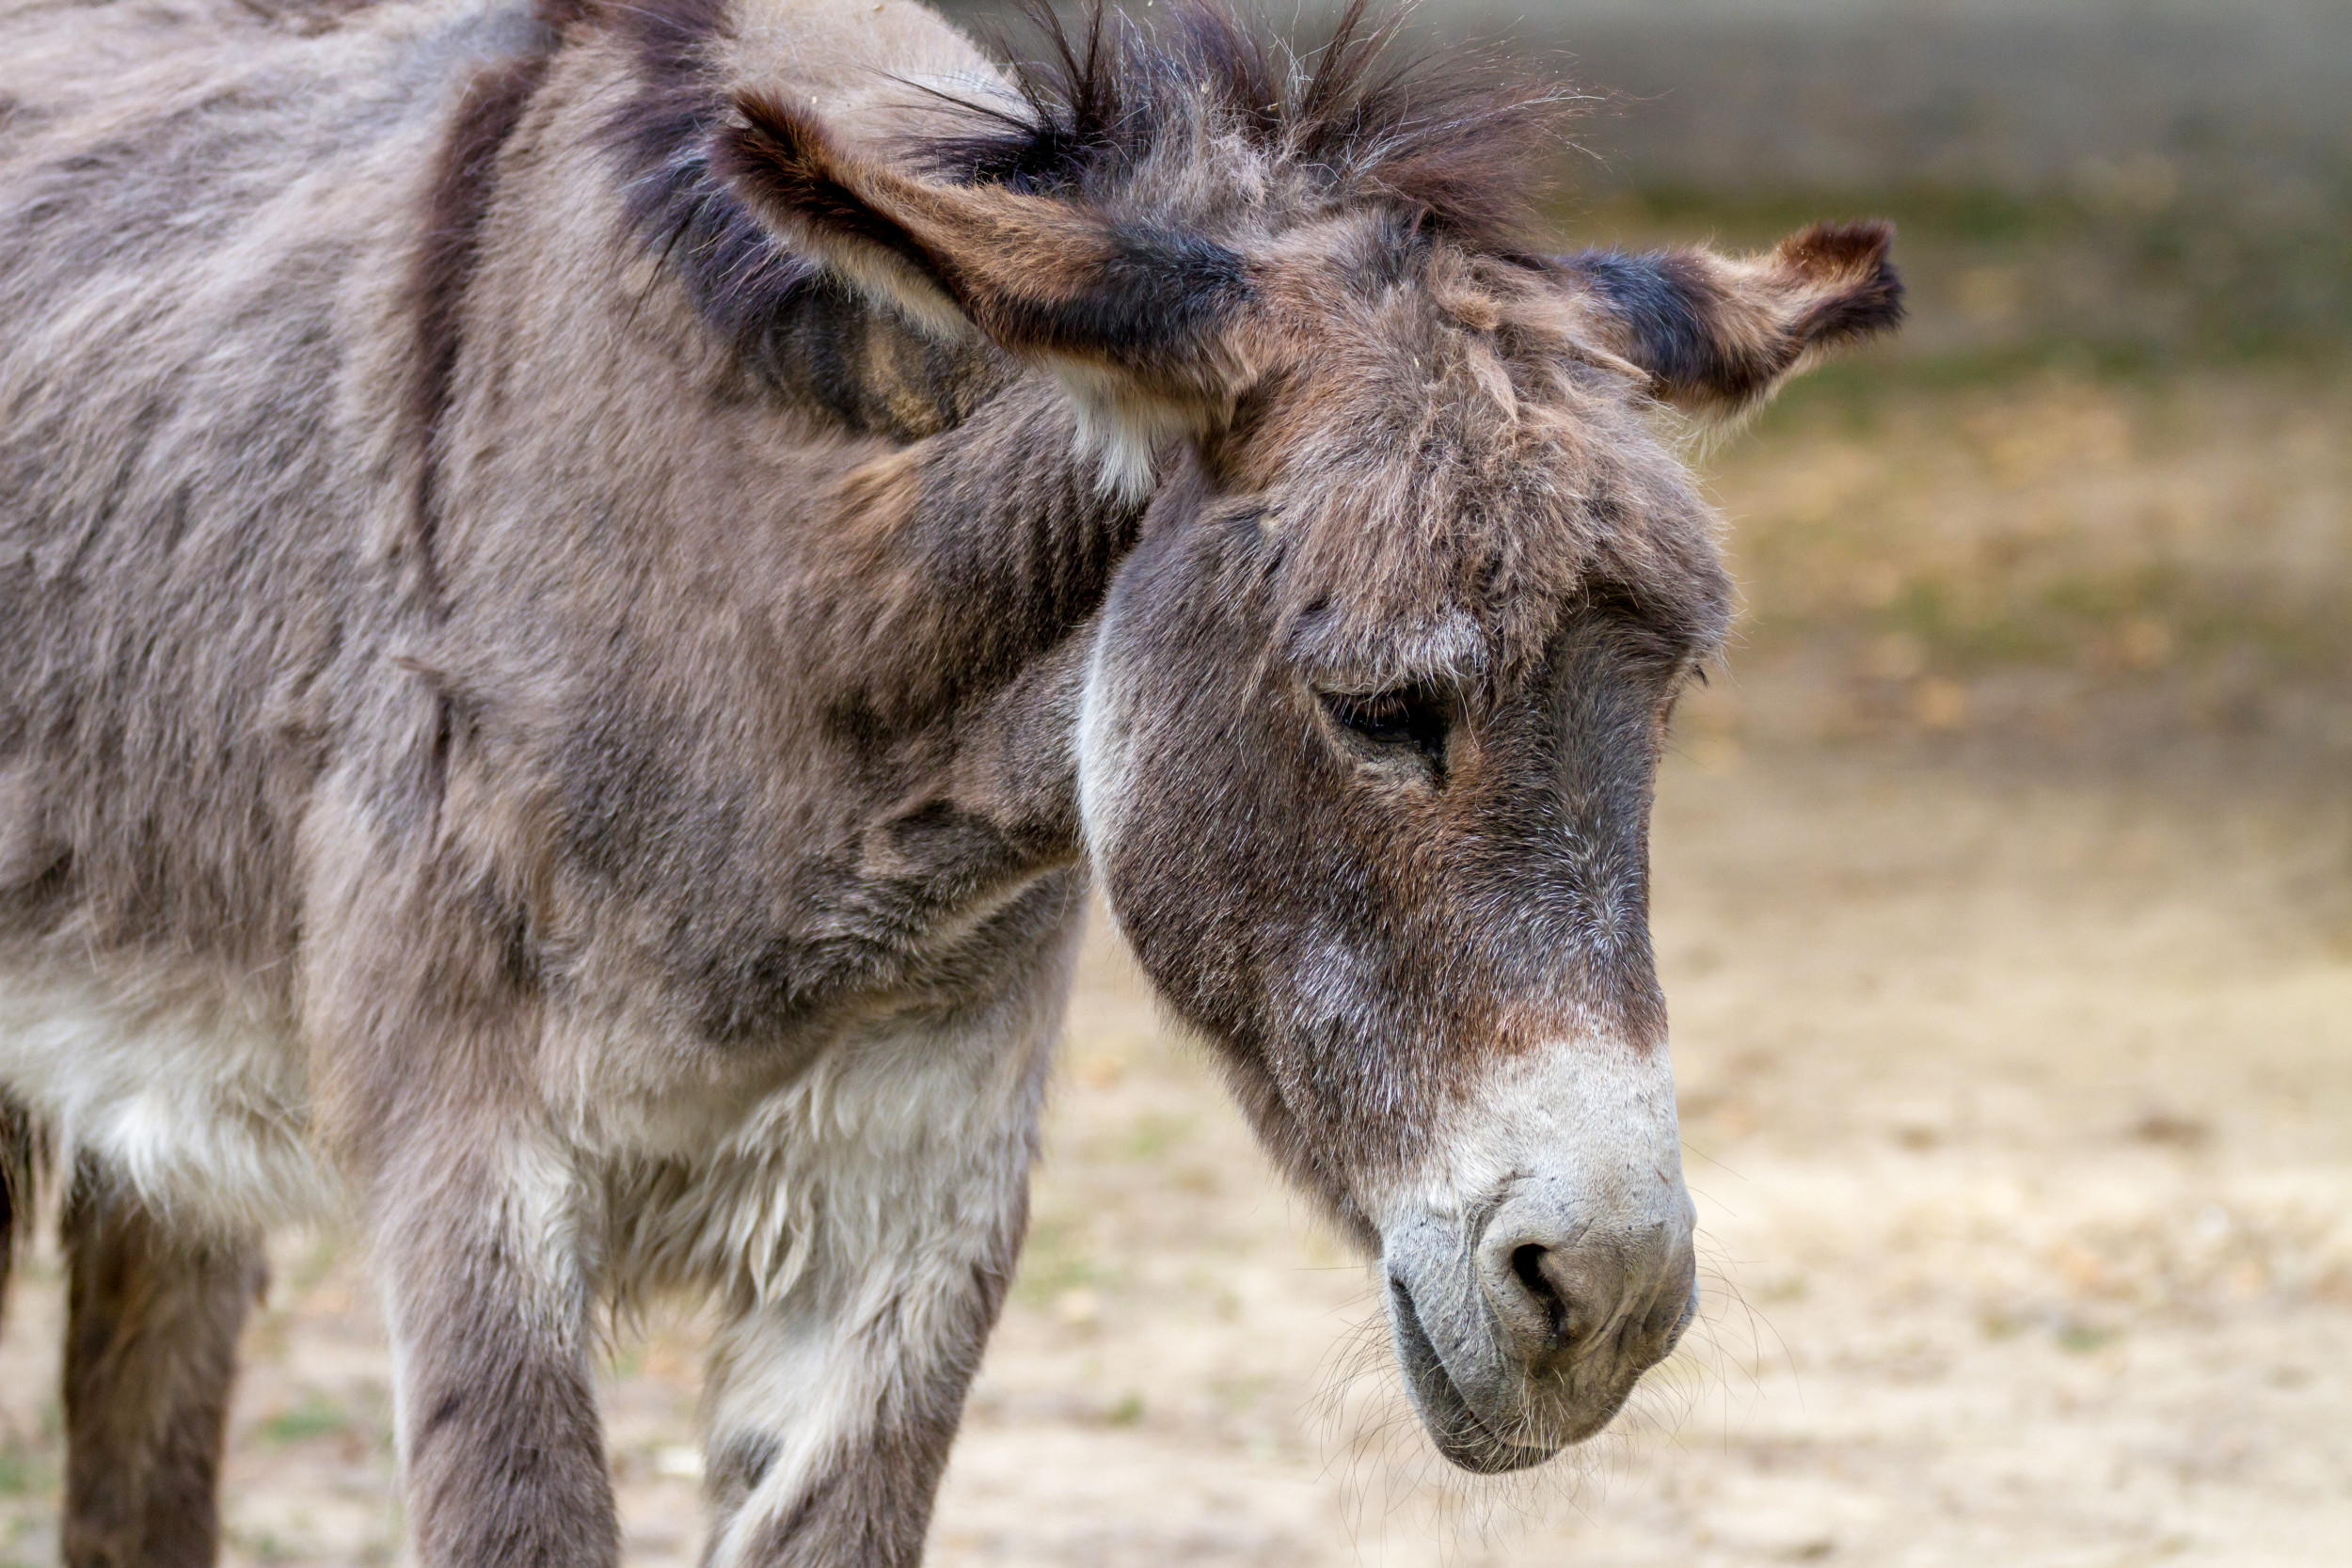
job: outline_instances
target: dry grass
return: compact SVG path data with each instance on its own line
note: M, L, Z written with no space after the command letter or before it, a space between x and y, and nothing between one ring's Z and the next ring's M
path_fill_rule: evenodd
M1905 728L1999 731L2061 747L2168 750L2201 736L2256 736L2310 754L2352 754L2352 386L2307 374L2234 369L2151 384L2049 372L1952 390L1841 387L1800 402L1723 458L1719 481L1748 608L1735 675L1753 685L1767 666L1790 681L1804 669L1827 700L1822 733L1846 736Z

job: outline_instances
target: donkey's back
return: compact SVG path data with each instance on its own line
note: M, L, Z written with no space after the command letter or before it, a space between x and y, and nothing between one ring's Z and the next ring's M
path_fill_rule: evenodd
M199 1L183 6L17 4L0 13L0 960L21 975L40 952L85 966L94 954L210 960L249 976L281 963L295 923L291 858L309 785L363 684L338 677L378 659L396 621L396 579L380 569L405 461L398 396L413 338L401 326L405 268L439 129L481 63L522 45L535 26L527 10L469 4L384 8L326 29ZM0 1007L30 1006L21 981Z
M525 44L537 26L522 9L469 5L387 7L334 25L324 12L268 13L230 0L98 5L13 0L0 7L0 1284L44 1125L75 1163L63 1225L72 1271L73 1329L65 1382L74 1493L64 1539L72 1561L204 1562L216 1537L211 1491L236 1334L260 1276L256 1224L315 1204L330 1184L309 1142L309 1078L292 1022L298 842L314 786L343 734L384 717L381 663L404 614L382 533L403 463L396 394L413 350L400 328L404 263L437 138L480 63Z

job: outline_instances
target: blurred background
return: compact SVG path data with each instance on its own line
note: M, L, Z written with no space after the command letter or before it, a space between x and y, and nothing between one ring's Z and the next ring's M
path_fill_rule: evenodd
M1657 819L1655 913L1707 1271L1705 1321L1607 1436L1530 1480L1473 1485L1434 1462L1398 1402L1368 1281L1279 1187L1198 1055L1166 1031L1121 954L1098 936L1074 1003L1025 1263L954 1458L932 1539L943 1565L2289 1564L2352 1562L2352 5L2341 0L1602 0L1549 6L1432 0L1422 27L1550 54L1599 96L1564 168L1563 246L1706 240L1749 248L1821 216L1892 216L1915 311L1902 339L1821 370L1701 460L1744 596L1736 645L1680 714ZM291 1234L251 1345L230 1470L232 1561L247 1564L389 1561L388 1402L380 1330L339 1238ZM615 1339L606 1385L634 1562L684 1564L700 1549L691 1433L697 1327L680 1320ZM56 1271L44 1256L0 1346L0 1564L55 1560Z

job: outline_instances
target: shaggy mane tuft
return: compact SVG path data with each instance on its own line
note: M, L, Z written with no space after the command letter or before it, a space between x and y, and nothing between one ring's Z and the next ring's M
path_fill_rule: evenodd
M981 121L978 129L928 139L914 154L935 177L1047 194L1106 198L1168 140L1187 135L1205 109L1222 129L1237 130L1280 171L1309 176L1329 198L1387 199L1471 247L1514 252L1523 244L1562 165L1566 127L1588 101L1561 83L1479 50L1413 51L1400 42L1409 6L1374 11L1371 0L1350 0L1318 47L1303 48L1275 37L1219 0L1175 0L1167 22L1154 27L1094 0L1070 24L1041 0L1025 0L1023 11L1044 54L1033 60L1000 38L989 40L1009 66L1023 105L1017 111L957 101Z
M1382 203L1470 248L1520 256L1544 196L1559 172L1565 128L1584 101L1561 84L1479 51L1416 52L1400 41L1406 9L1373 12L1370 0L1352 0L1316 48L1285 44L1218 0L1174 0L1148 24L1095 0L1067 23L1039 0L1027 0L1029 47L992 40L1019 97L1011 105L942 95L950 124L906 150L912 163L938 180L1109 200L1157 149L1179 150L1203 132L1240 135L1272 171L1318 200ZM809 261L778 244L710 171L709 146L727 111L726 87L711 69L707 45L726 25L726 0L652 0L595 8L591 0L542 0L592 7L628 43L638 78L606 125L622 171L629 225L677 275L711 326L755 357L781 317L826 308L827 285Z

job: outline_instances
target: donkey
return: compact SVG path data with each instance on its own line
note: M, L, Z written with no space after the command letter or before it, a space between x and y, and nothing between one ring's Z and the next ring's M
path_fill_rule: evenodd
M698 1291L720 1314L706 1405L710 1564L909 1564L1023 1237L1041 1096L1089 887L1098 890L1169 1011L1207 1043L1271 1156L1377 1262L1405 1384L1438 1450L1473 1472L1533 1465L1600 1428L1692 1318L1694 1272L1665 1030L1645 926L1647 812L1668 709L1724 632L1729 591L1706 511L1675 453L1676 419L1747 409L1817 351L1898 320L1885 226L1814 227L1760 256L1546 252L1529 201L1560 154L1561 88L1477 57L1409 59L1359 5L1319 51L1291 52L1204 0L1147 29L1096 10L1016 69L909 0L0 0L0 1146L8 1219L27 1214L40 1144L69 1175L66 1558L72 1563L206 1563L232 1355L272 1223L340 1210L366 1235L391 1337L407 1524L426 1565L612 1564L618 1542L588 1362L599 1311L654 1291Z

